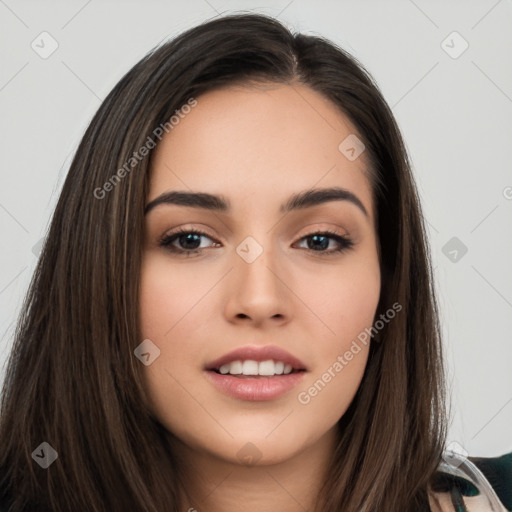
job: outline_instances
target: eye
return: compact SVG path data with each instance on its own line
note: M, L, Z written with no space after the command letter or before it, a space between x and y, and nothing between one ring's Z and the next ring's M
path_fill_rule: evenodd
M350 238L335 231L326 230L312 233L301 238L301 240L310 241L312 242L307 244L306 250L310 252L328 256L340 253L354 247L354 242ZM330 243L333 239L337 245L337 247L328 251L323 250L328 248Z
M212 240L210 237L203 232L193 229L180 228L180 229L163 237L159 244L160 247L164 247L172 253L181 254L188 256L201 253L204 248L200 246L200 239L203 237ZM173 242L178 242L179 244L183 244L184 248L176 247Z

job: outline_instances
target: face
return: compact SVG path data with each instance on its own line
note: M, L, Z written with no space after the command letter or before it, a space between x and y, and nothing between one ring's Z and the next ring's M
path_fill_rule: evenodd
M255 87L235 86L203 94L158 145L152 159L140 293L140 338L161 351L143 370L153 413L188 449L236 463L259 460L260 464L284 461L332 436L335 426L353 400L365 370L370 340L363 344L361 334L372 326L379 298L381 282L372 198L365 153L354 159L352 153L339 150L340 143L357 132L346 116L324 97L305 86L266 84ZM339 188L351 194L336 195L290 204L290 198L307 190ZM223 201L208 200L202 207L176 200L170 192L213 194Z

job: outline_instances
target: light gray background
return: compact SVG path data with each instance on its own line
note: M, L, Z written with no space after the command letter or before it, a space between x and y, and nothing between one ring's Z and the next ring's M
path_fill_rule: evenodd
M6 357L11 347L15 320L35 266L38 243L44 235L72 156L92 115L121 76L159 42L218 14L244 10L269 13L297 30L330 38L358 58L376 79L398 121L410 153L429 228L449 366L453 416L450 437L472 455L493 456L512 451L512 169L512 0L446 1L409 0L393 1L338 1L288 0L272 2L207 0L185 2L157 1L40 1L0 0L0 135L1 153L0 224L2 248L0 258L0 376L3 380ZM31 48L31 43L50 48L50 40L40 35L45 30L58 42L58 49L45 60ZM469 249L464 256L457 246L446 245L454 236ZM457 57L466 40L469 48Z

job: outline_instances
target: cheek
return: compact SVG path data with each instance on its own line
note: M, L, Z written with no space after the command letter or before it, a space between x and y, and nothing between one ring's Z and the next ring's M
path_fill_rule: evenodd
M143 377L152 410L156 417L174 431L180 431L181 422L175 416L175 411L179 410L182 415L201 413L193 408L196 404L187 391L196 389L197 383L197 373L194 368L199 368L198 356L201 352L201 347L193 334L195 328L200 324L203 311L198 303L212 285L209 280L201 279L199 271L193 273L169 268L169 262L157 255L146 255L142 262L139 295L139 340L149 339L159 348L159 354L151 364L143 367Z
M354 255L344 263L326 273L321 273L303 282L304 287L300 292L307 300L308 307L321 321L316 338L323 341L318 349L325 354L338 350L342 350L354 338L366 328L372 325L381 293L381 278L378 260L374 251L367 254Z
M159 271L159 266L156 260L150 257L144 257L142 262L141 269L139 296L139 324L142 336L151 339L155 338L163 329L164 324L169 320L161 313L166 310L170 313L173 312L172 303L174 295L173 290L168 289L169 284L166 279L164 274ZM164 293L166 289L169 293Z
M170 270L168 262L163 257L150 255L143 260L141 268L141 278L139 294L140 305L139 314L139 323L141 331L141 335L147 338L164 341L171 336L181 319L185 317L197 300L196 296L206 285L193 282L195 277L175 269Z
M318 316L322 321L318 328L324 333L315 335L315 366L311 374L300 390L296 400L304 407L304 414L312 418L321 416L327 424L333 424L344 414L358 389L366 367L373 326L381 289L380 272L377 259L372 255L367 258L355 259L332 275L333 279L320 279L321 286L308 293L308 305L313 312L318 312Z

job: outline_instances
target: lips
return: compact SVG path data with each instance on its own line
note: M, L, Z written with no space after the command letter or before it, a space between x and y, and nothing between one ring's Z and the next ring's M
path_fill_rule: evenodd
M300 383L308 369L303 362L283 349L275 346L258 347L252 346L246 346L230 352L206 365L204 369L207 380L223 393L235 399L247 401L265 401L277 399L290 391Z

